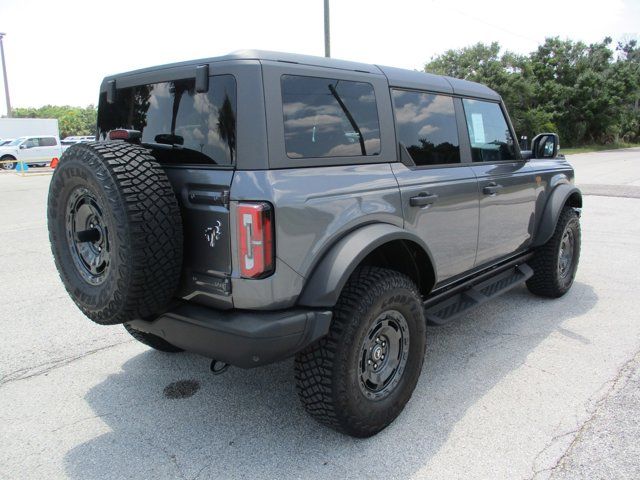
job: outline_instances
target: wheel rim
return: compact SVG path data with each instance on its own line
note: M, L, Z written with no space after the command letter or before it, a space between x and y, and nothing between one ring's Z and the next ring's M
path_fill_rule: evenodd
M15 164L12 160L10 163L2 163L2 168L5 170L13 170L14 166L15 168Z
M378 400L387 397L395 388L401 379L408 360L409 348L409 331L407 321L401 313L395 310L388 310L378 316L370 328L360 348L359 363L359 385L363 394L369 398Z
M104 220L103 211L95 196L87 188L81 187L73 191L67 203L66 227L67 239L73 261L82 278L90 284L95 285L101 284L106 278L111 262L109 235L108 227Z
M558 273L561 279L565 279L570 273L572 269L573 259L575 248L575 238L571 229L566 229L562 237L560 245L560 250L558 260Z

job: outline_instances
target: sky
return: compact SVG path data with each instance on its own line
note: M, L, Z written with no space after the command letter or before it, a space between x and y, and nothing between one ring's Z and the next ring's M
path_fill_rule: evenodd
M104 1L82 0L0 0L0 32L5 32L4 45L12 107L38 107L46 104L84 106L97 103L98 86L105 75L165 63L223 55L239 49L261 49L324 56L323 0L211 0L207 1L119 0ZM594 43L610 35L614 41L640 37L640 0L538 0L531 2L507 0L331 0L331 57L419 70L430 58L451 48L459 48L479 42L498 41L504 49L527 54L551 35ZM0 116L6 113L4 96L0 90Z

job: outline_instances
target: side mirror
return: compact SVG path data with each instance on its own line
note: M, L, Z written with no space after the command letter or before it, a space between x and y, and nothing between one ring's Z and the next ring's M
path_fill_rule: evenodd
M27 144L25 143L23 143L19 145L19 149L25 149L27 148Z
M532 153L534 158L556 158L559 148L559 136L554 133L541 133L532 139Z

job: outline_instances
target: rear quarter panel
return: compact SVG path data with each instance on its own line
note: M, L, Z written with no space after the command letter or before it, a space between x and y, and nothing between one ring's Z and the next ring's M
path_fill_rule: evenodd
M284 308L292 305L302 289L305 280L330 246L347 233L363 225L378 222L387 223L402 227L403 222L399 189L389 164L377 164L252 171L237 171L231 188L232 214L235 202L245 200L260 200L270 202L274 207L276 255L276 272L270 277L260 280L241 279L237 267L237 259L233 260L232 287L235 308Z

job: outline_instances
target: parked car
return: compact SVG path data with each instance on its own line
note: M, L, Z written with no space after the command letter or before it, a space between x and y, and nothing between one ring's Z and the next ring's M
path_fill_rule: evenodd
M4 139L0 140L0 146L3 146L8 144L12 142L15 139L9 138L8 139Z
M79 143L84 143L91 142L96 140L96 136L68 136L61 140L62 149L63 153L67 149L72 145Z
M53 158L59 158L62 153L59 139L54 136L23 136L15 139L5 145L0 146L0 160L3 169L14 169L18 161L22 161L30 166L45 166L51 162Z
M213 359L210 368L218 374L228 366L255 367L294 356L298 395L308 412L322 423L353 436L366 437L381 431L401 413L419 379L428 338L427 324L442 324L524 282L533 294L553 298L564 295L572 285L579 260L581 192L573 185L574 171L564 157L557 157L559 137L551 132L534 138L532 151L522 154L501 97L488 87L467 81L382 66L297 55L252 51L216 58L156 67L105 78L101 86L98 114L99 142L71 145L52 177L48 203L48 228L56 265L69 295L85 315L101 325L122 324L136 340L164 352L192 351ZM513 315L535 316L529 307Z

